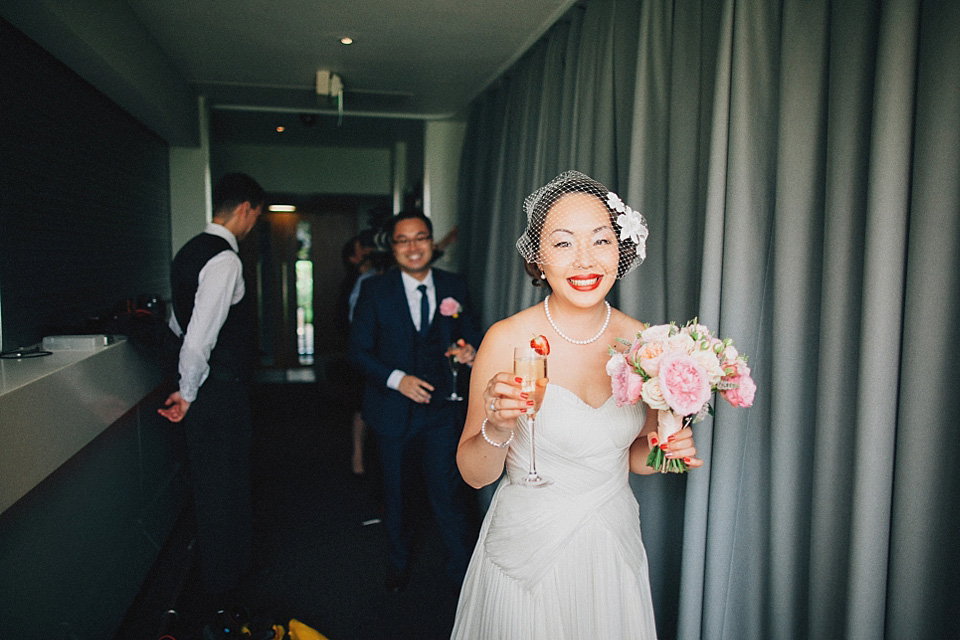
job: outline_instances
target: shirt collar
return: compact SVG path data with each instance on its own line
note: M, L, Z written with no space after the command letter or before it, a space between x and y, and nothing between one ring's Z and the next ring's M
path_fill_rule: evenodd
M417 287L422 284L426 285L428 293L434 289L433 275L431 269L423 280L418 280L401 270L401 278L406 292L408 296L418 293Z
M211 222L206 224L205 231L206 233L218 236L226 240L235 252L239 252L237 239L232 232L222 225Z

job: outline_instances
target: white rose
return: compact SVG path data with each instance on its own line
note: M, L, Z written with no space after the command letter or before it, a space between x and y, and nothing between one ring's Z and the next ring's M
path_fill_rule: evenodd
M707 373L711 388L715 387L724 375L724 371L716 355L710 350L699 350L691 354L704 369Z
M697 342L692 339L692 337L686 334L681 333L670 337L666 340L665 349L667 351L680 351L687 354L693 354L698 350L697 346Z
M653 325L642 331L640 334L641 339L645 342L650 342L665 341L670 335L671 325L667 324L662 324L660 325Z
M660 388L659 377L653 377L645 382L641 389L641 398L645 404L654 409L661 410L668 410L669 406L663 398L661 389Z

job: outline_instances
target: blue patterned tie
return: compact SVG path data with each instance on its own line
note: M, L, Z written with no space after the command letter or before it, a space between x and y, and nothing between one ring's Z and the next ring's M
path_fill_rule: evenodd
M420 321L419 334L423 337L425 337L429 328L429 304L427 296L427 290L426 285L422 284L417 287L421 295L420 304Z

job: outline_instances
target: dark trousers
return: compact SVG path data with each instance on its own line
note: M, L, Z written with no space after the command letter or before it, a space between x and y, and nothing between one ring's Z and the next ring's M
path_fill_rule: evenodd
M236 379L211 375L200 388L197 398L191 405L183 421L187 441L196 518L196 544L203 590L209 594L224 594L236 585L250 566L252 529L251 518L250 458L252 432L250 406L247 386Z
M409 560L411 531L410 523L406 522L411 506L411 472L419 470L423 476L427 497L442 541L447 553L446 574L458 584L462 582L472 548L468 532L468 521L465 499L465 485L456 466L456 451L461 431L454 423L409 430L408 434L398 438L378 437L381 454L384 487L385 523L389 547L388 554L391 565L399 571L405 571ZM418 407L416 413L427 410Z

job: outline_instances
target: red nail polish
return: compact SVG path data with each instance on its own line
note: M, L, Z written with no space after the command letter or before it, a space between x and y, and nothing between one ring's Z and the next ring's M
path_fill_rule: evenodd
M527 409L526 408L522 408L521 411L523 413L527 413Z
M657 438L654 436L655 437L651 437L651 441L653 447L657 446L659 442Z
M515 380L518 383L522 383L522 378L520 377L516 377Z
M662 450L665 451L666 451L667 448L667 444L665 443L659 445Z
M675 435L671 435L667 437L667 442L673 442L675 438Z
M521 398L526 400L527 399L529 398L529 394L525 393L521 393Z
M689 464L691 462L691 458L687 457L686 457L683 459L686 464Z

